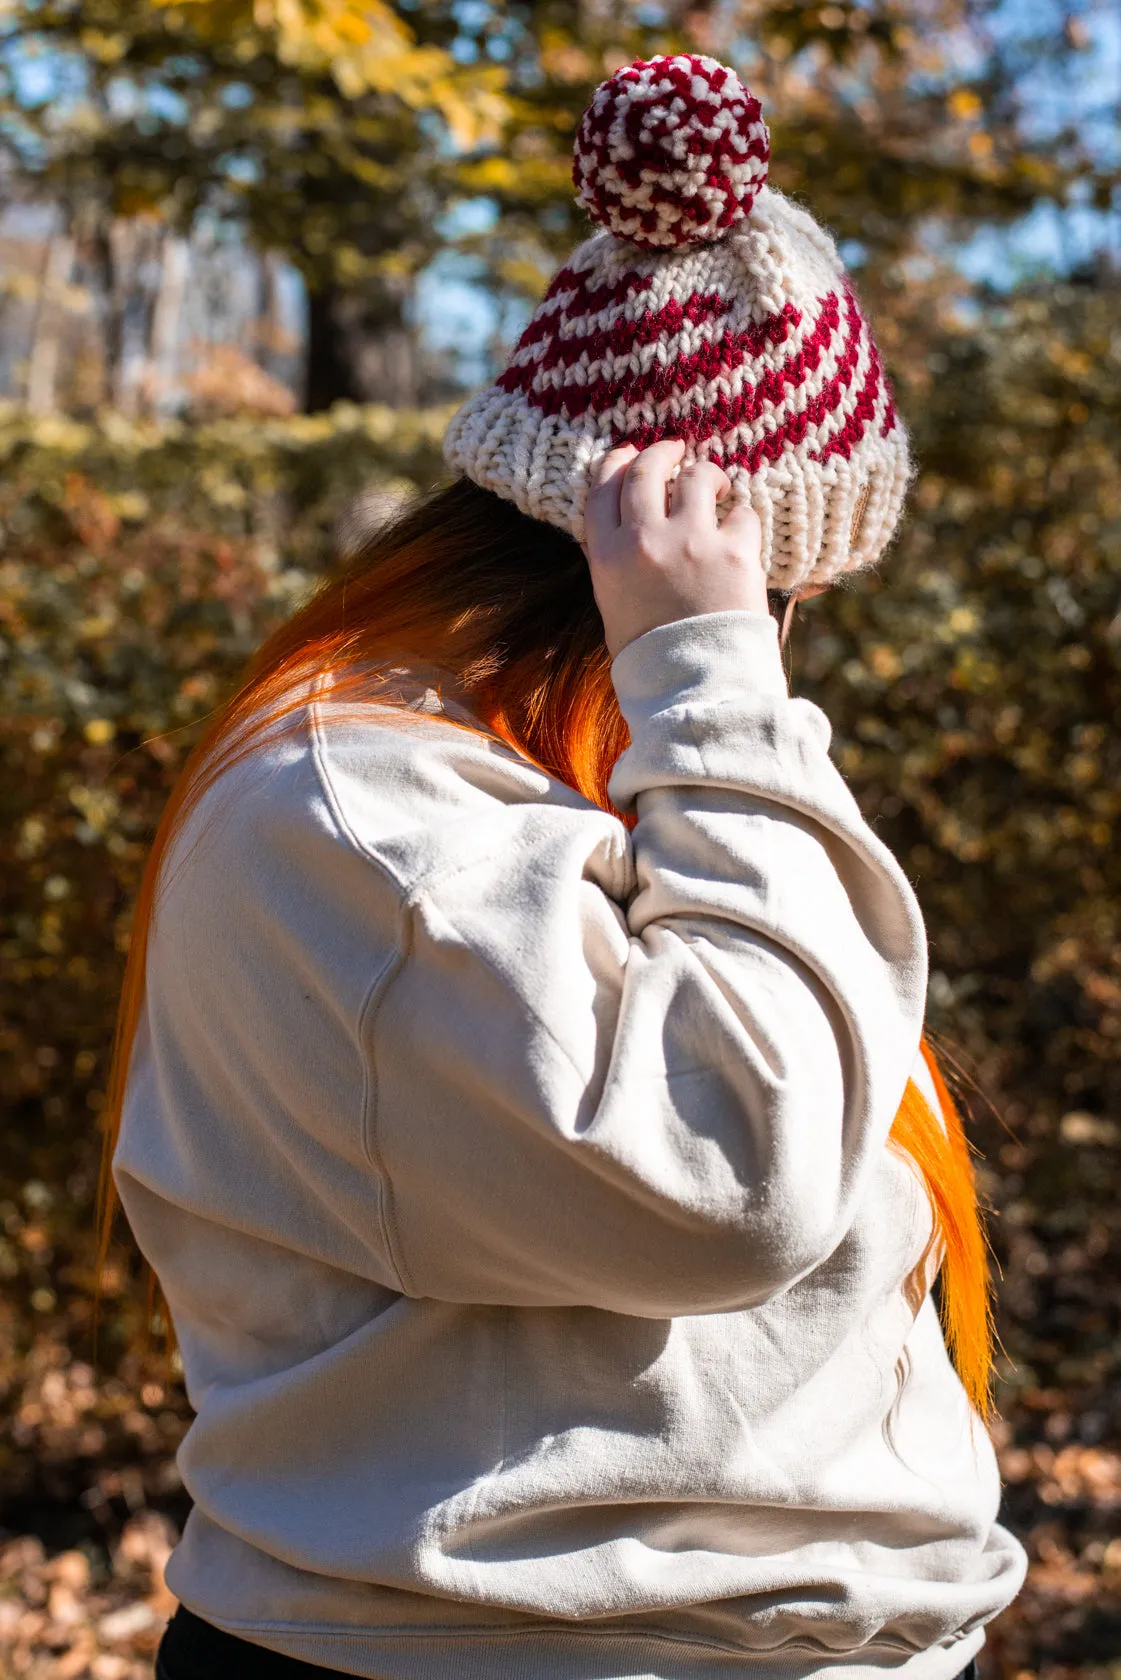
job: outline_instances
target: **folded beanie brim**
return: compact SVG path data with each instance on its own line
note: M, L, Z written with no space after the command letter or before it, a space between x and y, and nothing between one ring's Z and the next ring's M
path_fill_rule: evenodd
M832 241L804 211L770 188L762 188L750 215L721 241L666 252L645 250L605 232L585 242L556 276L499 379L466 402L449 424L443 451L450 467L582 542L587 491L602 456L624 441L644 447L662 436L684 438L687 460L704 457L722 464L733 485L720 513L746 499L762 520L764 561L772 588L793 588L876 563L896 530L911 472L906 432L898 416L870 333Z
M875 565L895 534L912 474L905 436L899 426L890 448L883 450L875 471L866 471L864 462L835 457L823 464L800 457L795 448L753 473L736 464L727 469L733 490L716 509L721 521L734 506L747 500L761 521L763 559L769 587L782 590L833 581L840 573ZM574 424L560 416L543 414L523 395L490 387L474 396L454 417L445 437L444 454L448 466L516 505L523 513L563 529L582 544L585 535L584 510L588 491L599 463L617 443L591 419Z

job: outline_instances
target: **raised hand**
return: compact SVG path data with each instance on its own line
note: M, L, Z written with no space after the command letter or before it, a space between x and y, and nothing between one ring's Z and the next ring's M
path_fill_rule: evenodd
M607 454L589 492L585 515L585 547L609 652L613 657L632 640L657 626L700 614L735 609L768 613L766 578L761 562L761 534L758 518L746 503L734 508L721 525L717 525L716 506L731 490L727 475L716 463L701 461L685 466L670 487L670 476L685 452L681 440L664 440L640 452L628 444Z

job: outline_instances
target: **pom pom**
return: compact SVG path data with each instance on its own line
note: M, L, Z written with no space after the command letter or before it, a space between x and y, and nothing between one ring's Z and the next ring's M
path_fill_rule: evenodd
M768 171L769 137L758 102L731 70L706 56L680 55L636 62L619 70L599 87L581 122L575 145L573 177L579 203L617 236L645 246L664 248L713 242L748 214Z

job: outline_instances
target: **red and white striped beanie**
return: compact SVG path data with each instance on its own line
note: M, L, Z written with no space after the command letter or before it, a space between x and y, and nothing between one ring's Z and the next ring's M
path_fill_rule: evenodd
M769 584L786 589L875 563L895 532L911 470L906 434L896 413L878 353L831 239L803 210L765 183L770 139L757 102L731 70L705 56L681 55L627 65L599 87L582 120L575 145L574 179L579 201L602 226L557 273L501 376L454 415L443 443L448 466L583 541L585 502L591 475L606 451L625 441L643 447L662 438L684 438L689 458L710 458L725 468L733 487L721 510L746 498L761 518Z

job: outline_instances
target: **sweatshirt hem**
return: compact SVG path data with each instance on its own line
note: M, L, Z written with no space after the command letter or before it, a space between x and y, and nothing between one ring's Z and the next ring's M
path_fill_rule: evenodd
M222 1630L276 1652L372 1680L446 1680L451 1648L457 1680L707 1680L707 1676L750 1674L758 1680L810 1680L827 1674L831 1680L872 1680L887 1673L911 1680L954 1680L985 1644L983 1628L937 1646L913 1652L899 1645L870 1646L860 1651L834 1652L794 1640L772 1650L754 1650L738 1644L654 1628L631 1631L537 1623L529 1626L409 1627L304 1626L288 1623L235 1621L187 1606Z

